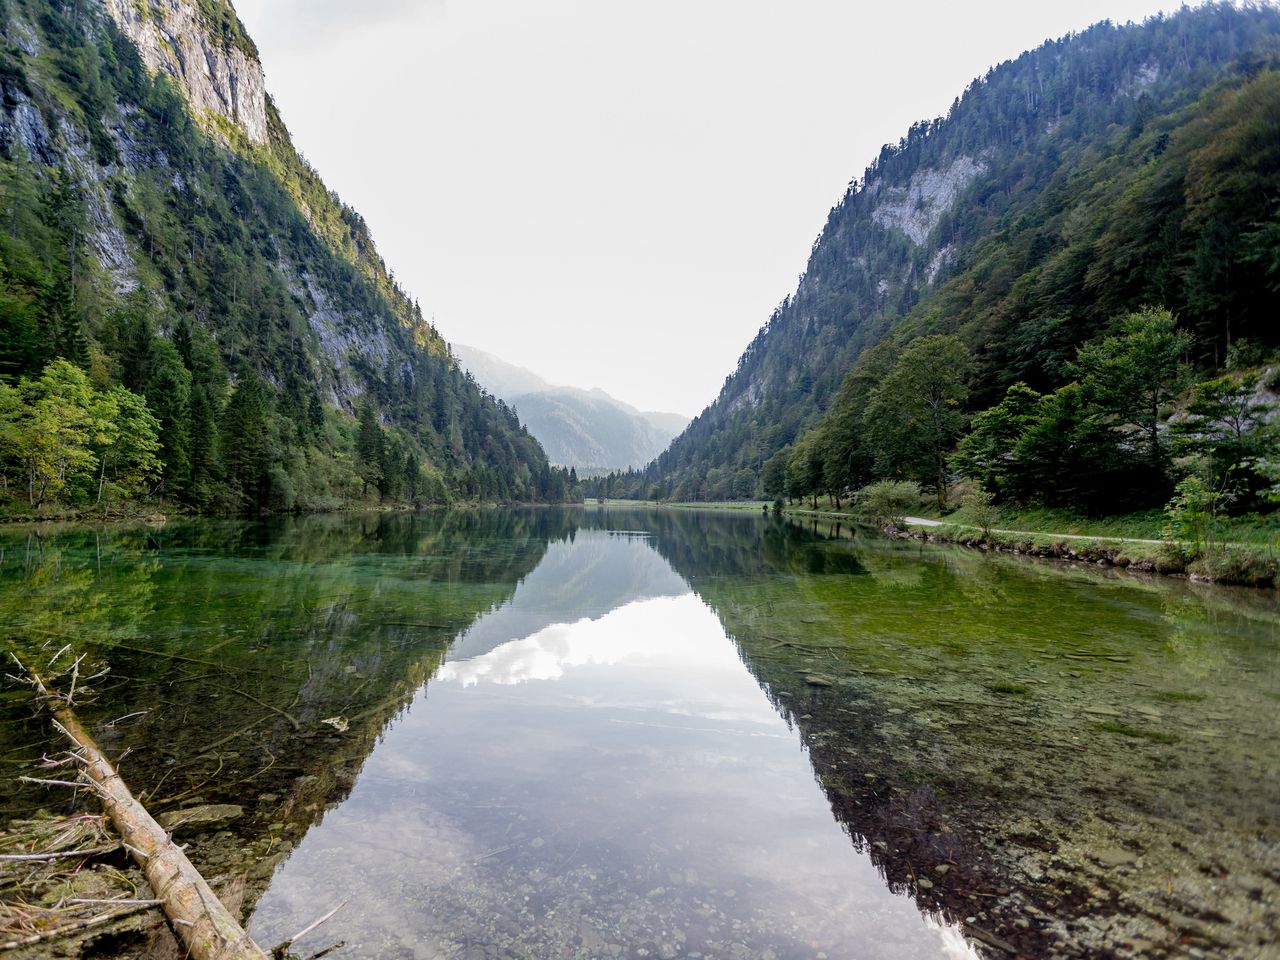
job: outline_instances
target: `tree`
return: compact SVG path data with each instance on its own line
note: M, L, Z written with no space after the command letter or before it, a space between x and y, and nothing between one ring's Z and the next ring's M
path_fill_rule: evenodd
M267 453L269 425L269 409L265 390L256 376L249 375L242 378L223 412L220 438L224 464L230 481L234 486L243 506L261 509L265 505L268 485L267 468Z
M15 450L26 468L29 506L34 510L59 497L76 481L85 482L93 476L99 461L93 449L109 442L111 427L108 409L99 404L87 376L77 367L62 358L49 363L38 380L20 382L21 404L15 431Z
M175 345L167 339L153 338L150 354L150 370L143 390L148 405L159 422L162 447L163 476L165 491L177 494L186 486L190 479L191 373L184 365L181 355Z
M1183 358L1193 342L1190 335L1177 329L1175 318L1168 310L1148 307L1120 318L1115 333L1089 343L1082 347L1069 371L1080 380L1088 401L1099 408L1112 427L1137 431L1152 466L1163 469L1165 454L1159 431L1162 408L1179 394L1184 379Z
M161 449L159 421L150 411L144 398L122 387L114 387L103 398L114 415L109 443L100 450L99 483L96 505L102 504L105 489L109 485L122 496L129 498L141 497L147 493L149 484L161 475L163 463L159 456Z
M890 477L905 475L933 486L939 507L946 508L947 459L965 423L962 405L968 395L967 380L971 367L971 359L965 346L954 336L930 336L914 341L900 356L885 379L871 394L865 418L868 431L881 473Z
M786 472L788 498L802 500L807 496L811 498L811 508L817 510L817 495L820 489L822 478L822 463L814 447L812 434L805 436L795 447L788 462Z
M919 485L910 481L899 481L881 480L862 488L855 494L854 499L858 512L872 523L901 526L908 512L919 507L921 493Z
M1013 486L1018 465L1014 453L1017 443L1037 418L1041 395L1020 381L1009 387L1001 403L977 414L973 419L971 432L962 439L954 462L962 474L978 481L986 491L1006 497Z
M1231 448L1243 450L1246 438L1266 425L1275 404L1257 399L1260 377L1254 372L1237 376L1225 376L1198 383L1193 390L1191 400L1186 409L1186 418L1178 422L1175 429L1192 447L1203 447L1213 452Z
M220 475L221 465L217 410L208 388L202 384L194 386L191 394L189 447L190 451L190 473L186 496L190 501L198 506L208 506L214 498L214 485Z
M793 451L790 446L785 446L767 460L762 468L760 481L765 495L771 499L781 498L787 494L787 466Z
M383 482L383 466L385 455L385 446L383 432L372 404L367 401L361 405L356 440L356 457L359 473L363 481L362 496L368 496L368 487L371 482L381 491Z
M1007 492L1020 502L1071 507L1091 512L1117 511L1149 500L1152 491L1160 492L1158 484L1153 484L1149 465L1123 444L1098 408L1089 402L1081 385L1073 382L1038 401L1035 415L1012 450L1013 469L1008 474Z

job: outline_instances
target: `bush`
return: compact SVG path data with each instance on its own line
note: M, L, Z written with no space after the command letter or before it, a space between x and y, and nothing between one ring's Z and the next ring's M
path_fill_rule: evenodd
M877 524L903 525L904 517L909 511L919 508L921 497L920 485L911 481L893 481L883 480L864 487L853 496L857 511L866 519Z
M968 494L966 502L972 522L981 529L984 537L990 539L991 529L999 519L999 509L995 506L992 494L982 489L977 489Z

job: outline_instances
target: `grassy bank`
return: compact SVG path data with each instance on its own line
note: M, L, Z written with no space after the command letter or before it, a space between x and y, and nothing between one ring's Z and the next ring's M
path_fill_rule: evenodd
M1211 543L1199 545L1163 537L1164 515L1156 510L1110 517L1083 517L1060 510L999 510L983 524L975 508L961 507L942 515L936 508L921 507L917 516L926 523L904 521L888 526L892 535L932 542L943 542L1022 555L1079 561L1167 575L1186 575L1201 581L1272 588L1280 581L1280 516L1223 518L1217 523ZM789 507L784 514L792 517L813 516L866 523L866 518L853 509L836 509L833 503L825 508Z
M1164 538L1165 515L1157 509L1109 517L1083 517L1063 510L999 510L983 524L975 508L966 505L943 514L934 506L922 506L911 514L928 523L899 522L888 527L892 536L932 542L953 543L979 549L1037 557L1070 560L1164 575L1183 575L1206 582L1274 588L1280 581L1280 515L1225 518L1216 523L1211 544L1198 545ZM760 513L771 507L765 501L679 502L663 503L633 500L587 500L587 506L652 507L680 510L707 510ZM830 501L815 508L798 504L784 508L784 515L795 519L815 517L842 520L854 524L868 524L867 517L856 509Z

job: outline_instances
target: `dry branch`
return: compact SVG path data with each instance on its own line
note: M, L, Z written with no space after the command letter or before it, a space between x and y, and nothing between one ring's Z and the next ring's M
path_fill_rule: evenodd
M143 872L181 943L195 960L267 960L267 954L259 948L228 911L182 851L136 799L63 698L50 693L39 676L27 670L43 704L53 713L55 724L76 746L86 776L92 783L121 837L124 845Z

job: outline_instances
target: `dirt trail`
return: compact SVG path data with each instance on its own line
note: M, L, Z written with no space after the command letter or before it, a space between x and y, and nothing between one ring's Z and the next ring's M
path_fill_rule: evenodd
M1070 534L1042 531L1031 531L991 528L991 533L1021 536L1041 536L1072 540L1104 540L1135 543L1158 544L1165 542L1157 539L1147 539L1110 535L1088 535ZM946 522L933 519L907 516L902 519L909 525L929 527L950 526L966 529L979 530L976 526Z

